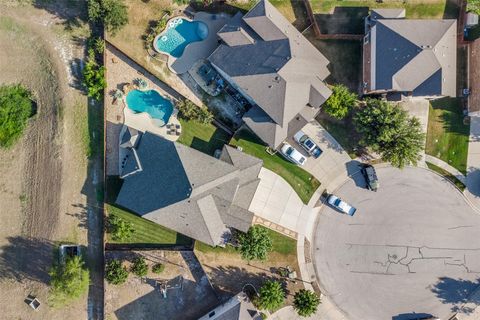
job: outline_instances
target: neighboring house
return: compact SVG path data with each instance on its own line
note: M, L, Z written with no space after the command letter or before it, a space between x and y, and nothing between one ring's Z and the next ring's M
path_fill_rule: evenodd
M242 117L246 124L265 142L275 149L287 138L299 130L319 112L321 106L332 93L323 80L329 76L327 66L330 62L266 0L260 0L246 15L236 14L217 34L222 44L207 58L217 71L254 106Z
M224 146L219 160L213 157L179 143L173 142L148 132L142 133L128 128L120 139L121 149L126 149L131 156L126 157L121 174L124 181L116 201L118 205L159 224L180 233L210 245L223 245L230 235L230 227L246 232L252 224L253 214L248 209L260 181L258 177L263 162L232 147Z
M363 94L370 94L394 92L409 96L423 96L427 97L438 96L456 96L457 20L421 20L405 19L405 9L375 9L366 20L366 35L364 39L363 52L364 59L363 66Z
M262 318L261 314L257 310L248 297L245 293L241 292L230 299L205 315L197 320L261 320Z

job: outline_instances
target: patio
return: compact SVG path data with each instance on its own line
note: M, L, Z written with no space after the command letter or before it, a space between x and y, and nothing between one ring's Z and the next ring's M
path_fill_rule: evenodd
M218 46L217 32L221 29L230 18L229 14L220 13L222 14L212 14L204 12L198 12L194 14L193 21L199 21L205 23L208 27L208 34L207 38L201 41L190 43L185 49L181 57L177 58L170 56L168 59L168 68L173 72L177 74L181 74L185 73L199 60L207 58Z

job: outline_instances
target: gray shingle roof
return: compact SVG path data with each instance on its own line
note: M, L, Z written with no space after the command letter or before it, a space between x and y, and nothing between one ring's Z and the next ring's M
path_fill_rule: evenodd
M380 19L371 30L371 91L386 90L413 92L414 95L439 95L456 96L456 20L416 20L394 19Z
M142 171L126 177L116 201L117 204L161 225L211 245L221 244L228 231L227 225L246 232L253 221L253 213L249 212L248 208L258 185L258 174L262 165L262 161L230 147L224 147L220 160L186 146L146 132L135 149L143 166Z
M283 128L307 105L318 108L329 96L331 92L323 81L330 74L327 68L328 60L266 0L262 0L241 19L236 15L224 29L248 34L250 41L238 35L225 35L224 31L218 35L226 43L221 45L210 55L209 60L229 82L234 84L242 93L259 106L274 125ZM266 125L258 129L251 127L261 139L270 145L276 147L286 138L286 130L269 130ZM251 118L258 113L253 112L246 116ZM258 134L257 130L265 130Z

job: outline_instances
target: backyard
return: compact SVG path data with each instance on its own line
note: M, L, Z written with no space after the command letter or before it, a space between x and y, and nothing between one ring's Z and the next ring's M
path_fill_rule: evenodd
M214 155L215 150L219 149L221 150L224 144L228 143L230 137L227 132L218 128L211 124L204 124L197 122L180 119L182 127L182 133L178 141L183 144L203 152L212 156Z
M296 251L296 241L269 229L267 229L273 244L272 252L270 252L266 261L254 261L248 262L242 259L240 255L235 248L228 246L225 248L216 247L214 248L199 242L195 243L195 253L203 267L214 287L223 298L231 296L241 291L243 286L247 283L253 284L258 289L265 280L272 278L278 279L285 284L287 291L287 304L291 304L294 292L304 287L301 281L292 282L280 277L278 271L289 266L296 271L298 276L298 271Z
M107 214L114 214L133 225L134 232L131 238L127 240L119 241L112 239L111 234L107 232L107 243L114 243L144 245L190 245L193 241L191 239L164 227L156 223L114 206L110 205L106 205Z
M466 174L467 157L469 134L469 125L464 123L464 117L460 98L442 98L431 102L429 113L426 146L426 153L442 160L454 167L464 174Z
M456 18L458 14L458 9L455 0L412 0L408 1L400 0L379 1L373 0L345 0L341 1L335 0L310 0L314 12L323 14L326 13L332 13L335 7L367 7L371 9L376 8L405 8L407 18L415 19L422 18L440 19L441 18Z
M276 173L285 179L297 193L303 202L307 203L320 185L319 181L306 171L300 167L286 160L278 153L272 155L266 152L267 147L256 135L246 128L237 131L237 132L230 142L230 144L241 147L245 153L252 155L263 160L263 166L268 169Z

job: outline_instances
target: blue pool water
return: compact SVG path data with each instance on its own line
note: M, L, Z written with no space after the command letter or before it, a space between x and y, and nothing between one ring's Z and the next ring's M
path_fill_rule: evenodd
M178 58L182 55L185 48L190 43L204 40L208 35L208 28L205 23L197 21L192 22L182 18L177 18L169 21L166 30L157 39L155 44L154 44L157 50L167 53L174 57Z
M139 91L141 90L132 90L127 94L126 99L127 106L133 111L137 113L145 112L149 114L152 118L157 119L163 121L164 124L168 123L170 117L173 111L173 105L171 101L161 96L157 91L153 90Z

